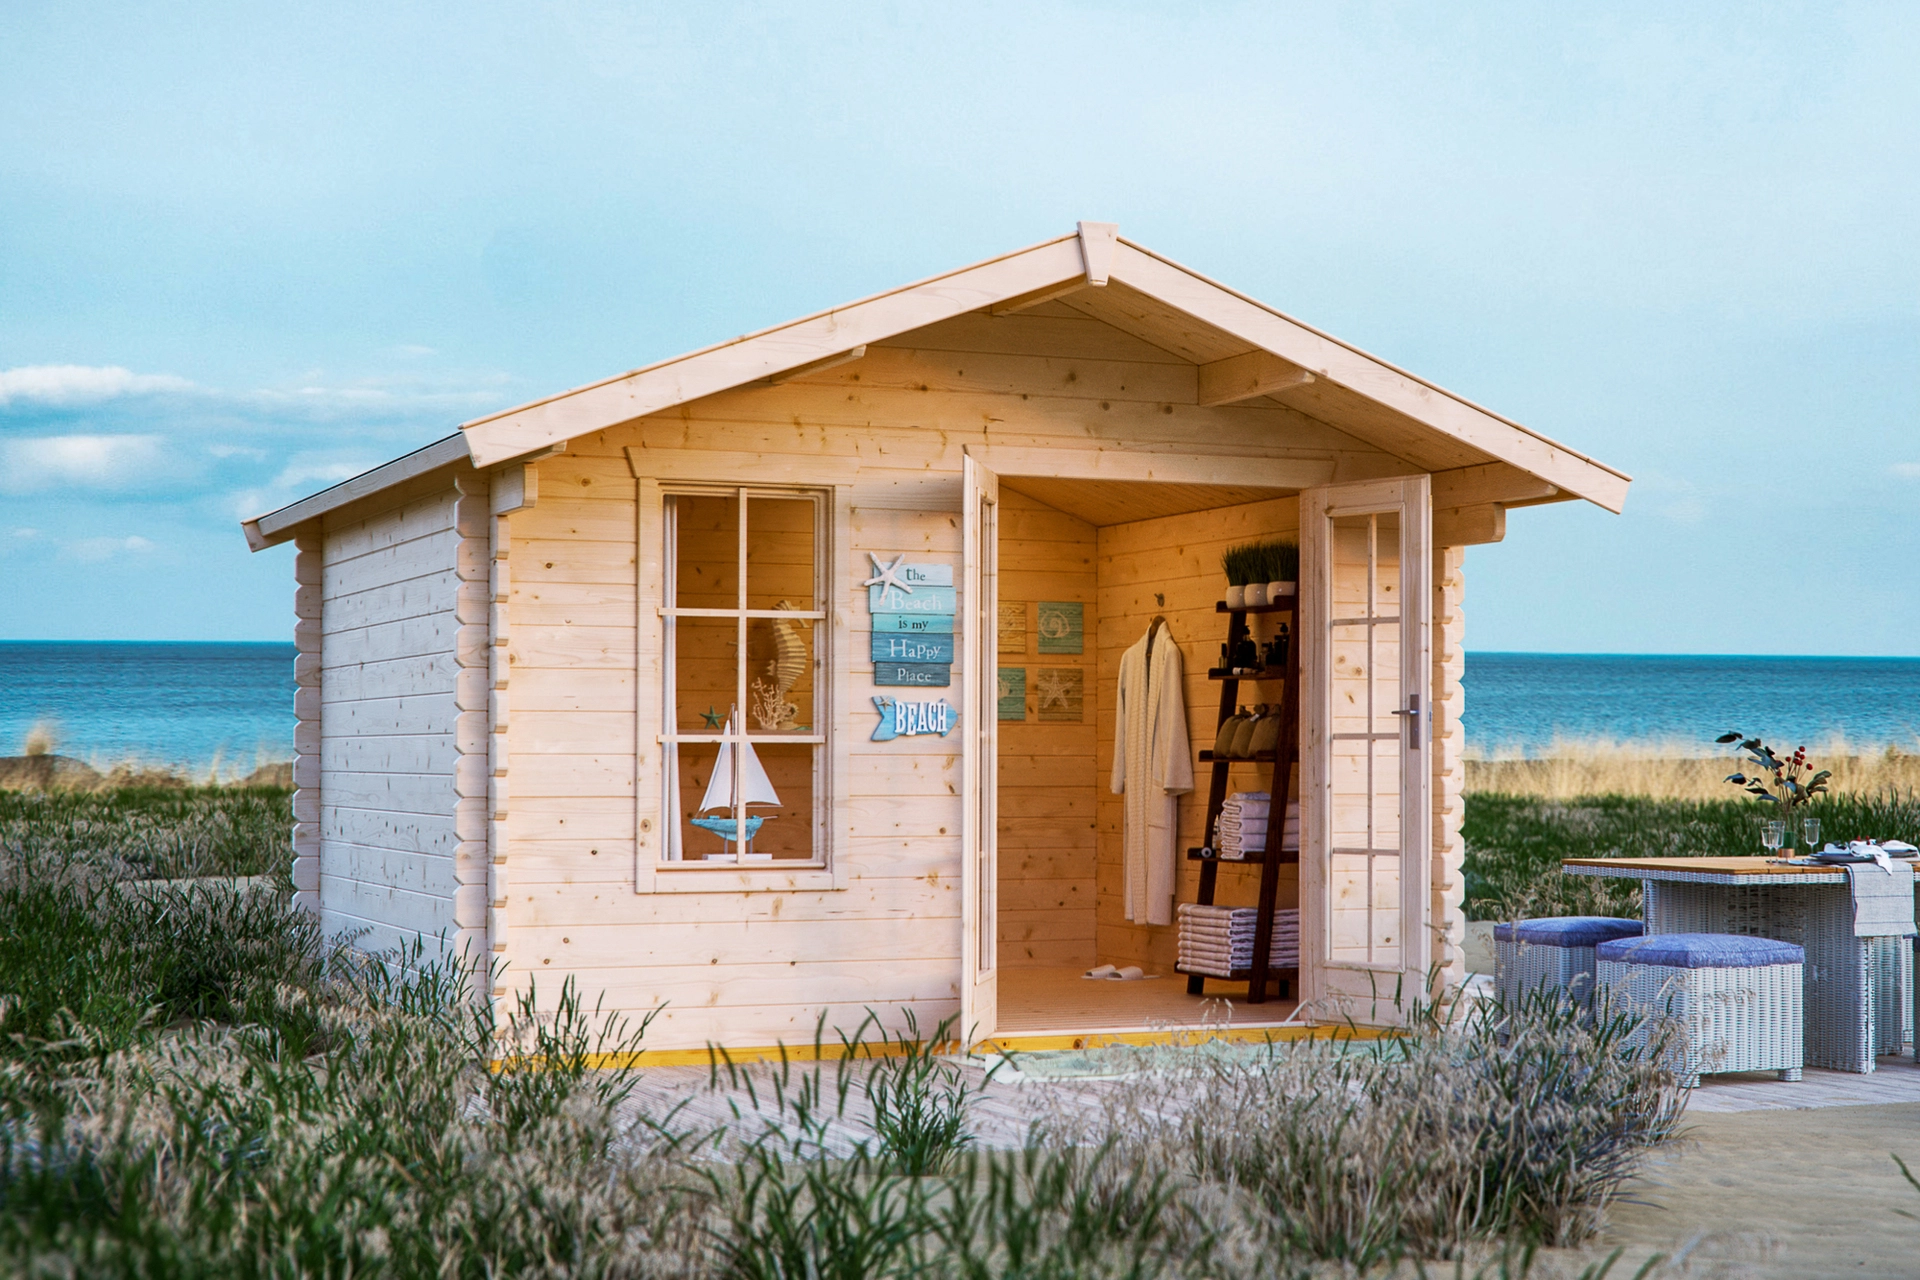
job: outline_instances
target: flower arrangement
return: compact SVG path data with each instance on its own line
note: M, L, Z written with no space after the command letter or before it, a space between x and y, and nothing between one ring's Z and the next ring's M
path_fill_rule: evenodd
M1739 786L1760 801L1775 804L1782 819L1790 819L1794 810L1816 796L1827 792L1831 771L1822 770L1808 774L1809 765L1804 744L1785 757L1779 756L1758 737L1746 737L1738 731L1730 731L1714 740L1719 744L1738 743L1737 750L1748 752L1747 767L1728 776L1726 782Z

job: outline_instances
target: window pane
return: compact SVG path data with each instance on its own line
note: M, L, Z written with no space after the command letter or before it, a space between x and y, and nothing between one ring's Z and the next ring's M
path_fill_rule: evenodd
M721 834L693 825L693 818L725 819L731 816L723 807L702 812L700 807L712 777L719 750L719 744L681 743L675 746L678 756L678 804L675 819L679 824L680 858L684 861L702 861L732 850L731 844L723 844Z
M1400 612L1400 565L1399 561L1400 519L1398 512L1385 512L1372 517L1376 522L1376 554L1374 616L1397 617Z
M811 860L815 855L815 795L814 776L820 749L812 744L784 744L761 741L753 743L753 750L780 800L779 806L755 805L749 812L766 819L752 843L752 854L780 859Z
M1376 622L1372 627L1372 733L1400 733L1404 718L1393 713L1406 705L1401 693L1400 624L1396 622Z
M812 620L775 618L748 620L749 716L746 727L749 733L817 732L815 647L816 625Z
M1335 855L1330 859L1328 891L1328 939L1331 960L1352 963L1369 962L1371 926L1368 909L1370 882L1368 859L1366 855Z
M675 639L675 706L672 722L679 732L720 732L737 697L736 658L738 647L737 624L734 618L681 617L668 620Z
M1363 624L1332 625L1330 633L1332 732L1339 734L1363 733L1368 730L1371 665L1369 661L1368 642L1369 627Z
M1393 856L1377 856L1372 859L1371 876L1370 958L1374 963L1393 964L1398 960L1400 944L1400 906L1399 859Z
M816 504L812 500L752 497L748 504L748 608L773 609L783 604L802 612L817 610L815 555Z
M738 608L738 500L735 496L682 495L669 498L675 531L675 605L684 608Z
M1367 616L1370 516L1338 516L1330 520L1331 604L1333 617L1358 618Z

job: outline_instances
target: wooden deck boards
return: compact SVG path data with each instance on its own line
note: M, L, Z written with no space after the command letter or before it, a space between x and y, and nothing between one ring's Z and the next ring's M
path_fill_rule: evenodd
M996 1035L1011 1036L1051 1032L1143 1031L1229 1026L1235 1028L1280 1025L1297 1007L1293 1000L1270 1000L1258 1006L1244 1002L1245 984L1215 983L1214 988L1241 994L1198 997L1187 994L1185 977L1168 970L1158 977L1128 982L1084 979L1079 969L1002 969L999 980L999 1012Z

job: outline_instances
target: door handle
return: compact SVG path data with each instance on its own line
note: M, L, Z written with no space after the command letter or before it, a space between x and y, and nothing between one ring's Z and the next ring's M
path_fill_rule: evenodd
M1420 725L1419 695L1411 694L1408 698L1409 706L1404 709L1398 709L1391 712L1394 716L1408 717L1408 734L1409 749L1419 750L1421 738Z

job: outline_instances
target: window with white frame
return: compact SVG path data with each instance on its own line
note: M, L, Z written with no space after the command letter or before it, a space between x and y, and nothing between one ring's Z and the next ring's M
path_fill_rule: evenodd
M663 808L667 821L666 861L689 864L824 863L827 846L826 730L830 721L825 664L829 494L805 489L688 486L665 493Z

